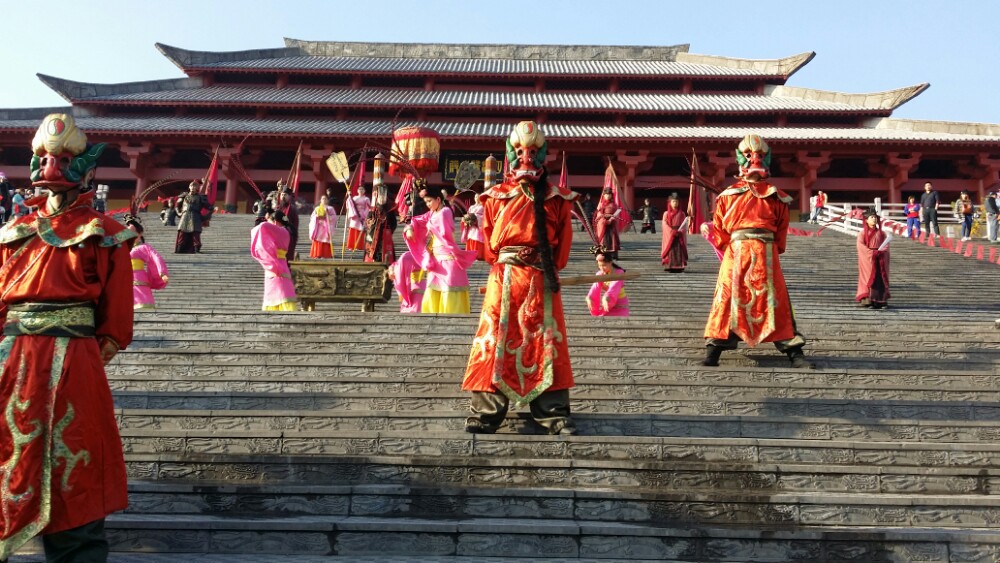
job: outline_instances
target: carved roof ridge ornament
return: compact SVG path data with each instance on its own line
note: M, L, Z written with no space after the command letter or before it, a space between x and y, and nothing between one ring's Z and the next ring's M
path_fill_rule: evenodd
M792 98L813 101L848 104L864 108L894 110L905 103L917 96L931 86L928 82L881 92L859 93L850 93L789 86L785 85L769 85L764 87L764 94L771 97Z
M310 56L335 57L401 58L446 58L479 59L492 58L511 59L582 60L608 60L677 61L679 55L688 51L690 44L681 44L668 46L588 45L529 44L414 43L313 41L284 38L286 48L298 48Z
M694 54L686 52L680 53L676 57L677 62L683 62L716 66L728 68L751 69L766 75L781 76L787 79L815 57L816 53L811 51L779 59L748 59L709 55Z
M204 86L204 80L198 77L188 77L108 84L80 82L38 73L36 75L43 83L69 102L84 100L97 97L143 92L158 92L172 90L200 88Z

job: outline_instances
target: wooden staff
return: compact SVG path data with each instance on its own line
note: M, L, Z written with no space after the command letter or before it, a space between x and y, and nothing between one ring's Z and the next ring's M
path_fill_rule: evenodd
M559 280L560 286L565 286L584 285L599 282L619 281L636 279L641 277L641 273L637 272L624 272L626 273L601 275L587 275L567 277ZM485 294L487 289L481 286L478 290L480 294Z

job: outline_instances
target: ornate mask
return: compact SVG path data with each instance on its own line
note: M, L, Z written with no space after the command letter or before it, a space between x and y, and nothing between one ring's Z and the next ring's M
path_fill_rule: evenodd
M522 121L516 125L506 142L506 148L507 158L510 169L509 174L515 179L525 178L531 180L537 179L541 175L547 152L547 141L535 122L529 121Z
M64 191L82 184L87 180L88 173L94 169L98 158L105 148L103 143L88 147L86 135L78 129L72 116L67 114L50 114L41 123L32 141L33 156L30 165L30 177L33 186L43 187L53 191Z
M751 181L759 181L768 178L771 159L771 150L767 144L759 135L749 134L739 144L736 153L741 178Z

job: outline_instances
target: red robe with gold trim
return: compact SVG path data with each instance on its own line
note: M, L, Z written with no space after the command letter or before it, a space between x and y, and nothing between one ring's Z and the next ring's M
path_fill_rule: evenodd
M10 306L32 302L88 303L94 305L95 337L62 337L35 335L4 336L0 344L0 361L4 362L0 383L0 553L2 560L32 537L77 527L127 507L126 472L111 393L101 360L98 341L109 337L123 349L132 341L132 272L127 240L135 234L89 206L89 197L83 196L62 213L48 218L43 210L21 218L0 229L0 320L7 324ZM43 209L45 198L37 198Z
M491 266L479 326L473 343L462 389L469 391L502 392L516 404L527 404L543 392L570 389L574 384L570 361L561 294L544 291L544 273L536 268L498 263L499 254L504 247L519 246L536 247L534 201L524 193L520 185L508 181L481 194L478 199L484 208L481 226L485 239L484 258ZM550 185L546 197L547 233L556 269L561 270L567 265L572 242L571 205L578 194Z
M712 243L724 253L711 310L704 334L705 338L727 339L731 331L751 347L763 342L789 340L795 336L790 302L778 255L785 251L791 197L766 182L752 183L741 181L718 195L713 221ZM733 240L732 233L742 229L761 229L773 234L773 242L751 239Z

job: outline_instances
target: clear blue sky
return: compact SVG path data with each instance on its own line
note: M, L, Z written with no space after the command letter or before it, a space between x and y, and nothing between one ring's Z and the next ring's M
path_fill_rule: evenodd
M708 0L539 0L480 3L468 0L243 1L221 0L77 0L3 1L0 47L0 108L64 105L64 101L36 79L35 72L85 82L112 83L179 77L183 74L154 48L155 41L188 49L225 51L283 46L283 37L311 40L414 42L661 45L690 44L690 53L769 59L815 50L817 57L789 80L788 85L849 92L877 92L929 81L931 88L896 111L895 117L920 119L1000 123L1000 0L940 1L921 0L751 1Z

